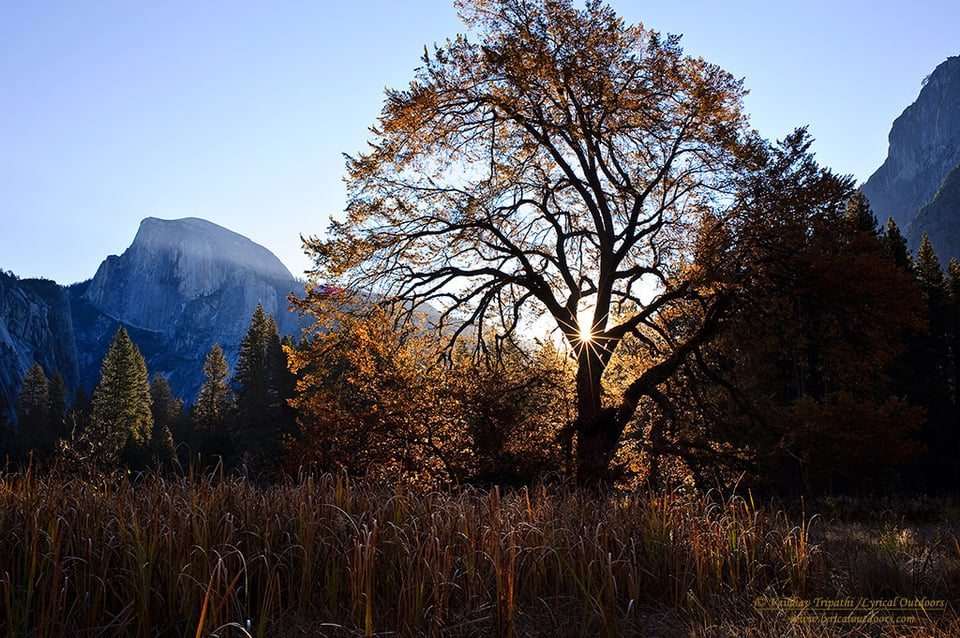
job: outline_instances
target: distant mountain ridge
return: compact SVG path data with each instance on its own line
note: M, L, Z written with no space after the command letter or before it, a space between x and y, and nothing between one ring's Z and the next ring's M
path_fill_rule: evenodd
M117 328L123 324L144 354L149 372L166 375L175 394L192 402L203 380L202 367L206 355L214 343L220 344L229 363L234 364L252 314L258 303L276 319L282 335L299 333L299 316L290 310L288 296L300 293L303 287L268 249L233 231L199 218L163 220L150 217L143 220L132 244L121 255L106 257L91 280L63 288L52 281L21 280L5 275L0 282L0 353L4 354L0 372L0 397L11 412L24 371L38 360L50 374L58 368L71 391L82 383L89 392L99 380L100 365Z
M928 234L941 259L945 263L952 257L960 258L960 209L955 205L960 199L960 173L955 172L960 165L960 56L954 56L941 63L925 81L918 97L894 122L890 131L888 156L883 164L861 187L881 223L891 217L904 232L910 248L915 250L923 234Z
M222 304L231 300L222 296L226 290L246 296L236 302L245 307L260 300L269 314L276 314L280 308L275 295L276 286L288 287L296 281L284 265L268 250L245 237L208 221L196 218L165 220L148 217L142 221L132 244L121 256L109 256L101 265L84 293L87 300L107 314L129 325L149 330L168 331L170 318L183 314L181 305L220 296L212 310L219 311Z

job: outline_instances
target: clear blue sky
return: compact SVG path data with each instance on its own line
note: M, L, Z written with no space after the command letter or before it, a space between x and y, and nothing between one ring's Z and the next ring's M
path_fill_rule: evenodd
M128 247L142 218L201 216L243 234L273 250L296 276L310 265L300 248L300 234L319 234L344 206L343 155L362 149L381 106L384 86L403 87L411 78L424 46L464 31L450 0L370 0L361 2L196 0L30 1L0 0L0 267L24 277L43 276L66 284L92 277L101 260ZM782 2L777 0L643 2L612 0L613 7L626 19L660 31L682 34L685 51L716 63L745 80L750 92L746 105L755 127L767 138L779 138L798 125L809 125L820 162L863 180L884 161L891 121L917 97L923 78L948 56L960 54L960 3L955 0Z

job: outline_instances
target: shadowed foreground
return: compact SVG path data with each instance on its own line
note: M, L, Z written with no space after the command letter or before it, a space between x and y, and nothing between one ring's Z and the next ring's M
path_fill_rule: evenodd
M915 525L890 511L881 519L859 516L850 503L829 503L834 514L855 520L787 515L740 498L719 499L676 492L631 494L603 500L565 489L538 488L507 494L470 490L425 493L396 487L364 485L331 475L263 488L241 479L214 476L97 483L28 477L0 477L0 618L8 636L477 636L952 635L960 628L954 614L960 589L960 528L935 519L948 510L936 505ZM795 604L848 597L871 600L922 599L925 608L879 622L796 621Z

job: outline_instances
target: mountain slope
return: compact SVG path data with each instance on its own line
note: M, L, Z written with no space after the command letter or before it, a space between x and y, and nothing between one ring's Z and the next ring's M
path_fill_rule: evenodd
M148 370L166 375L174 392L192 402L202 382L203 359L214 343L220 343L229 362L233 364L253 311L259 302L276 319L282 335L298 332L298 317L289 310L288 297L302 287L271 251L230 230L198 218L167 220L144 218L132 245L121 255L106 258L91 281L71 287L69 293L74 310L74 330L81 353L80 372L85 385L92 386L99 376L99 364L118 325L125 324L147 360Z
M0 272L0 416L12 417L24 373L36 362L40 363L49 377L59 370L67 388L76 388L79 381L78 355L73 333L71 306L62 288L52 281L39 279L19 279Z
M960 236L960 210L948 211L938 205L937 217L930 211L921 216L921 208L931 203L946 183L945 179L960 162L960 56L954 56L941 63L925 81L918 97L894 122L890 131L888 155L884 163L861 187L881 223L891 217L905 232L910 248L915 249L923 233L927 231L944 262L952 256L960 257L960 243L951 237Z
M280 308L274 295L276 286L293 289L296 280L271 252L243 236L204 220L195 218L172 220L145 218L133 242L121 256L110 256L101 265L85 293L86 299L111 317L120 318L129 325L151 330L168 331L170 317L184 314L182 304L217 296L216 310L226 300L221 294L226 290L233 290L265 302L266 312L275 314ZM248 298L239 302L244 307L250 306Z
M943 180L932 199L921 207L917 215L908 226L907 240L910 245L919 245L923 233L927 233L944 264L952 257L960 257L960 163L952 168Z

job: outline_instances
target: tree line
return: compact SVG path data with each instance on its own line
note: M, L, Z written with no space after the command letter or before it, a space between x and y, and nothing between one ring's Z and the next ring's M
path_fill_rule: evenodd
M160 374L149 376L144 358L124 327L118 329L102 363L100 380L89 397L81 386L69 404L61 375L55 370L50 378L38 363L26 371L16 409L17 421L3 429L2 446L9 461L42 464L54 461L69 468L106 472L118 470L168 470L177 465L199 461L205 466L218 462L234 468L247 464L266 467L278 457L283 437L294 429L293 413L287 402L293 393L292 378L276 323L258 304L240 348L236 369L231 377L221 346L214 344L203 366L205 379L195 403L187 409L182 398L175 397L166 378Z
M193 406L174 396L162 374L149 377L142 356L124 328L119 329L102 364L100 382L88 398L81 389L69 402L59 373L48 377L38 363L27 371L17 405L18 423L4 428L3 445L7 459L105 472L121 469L170 471L193 462L276 477L306 468L422 483L526 484L550 476L575 476L576 354L555 339L530 340L477 357L467 346L451 352L426 321L405 325L385 307L330 286L317 286L299 303L317 322L302 340L279 336L276 323L260 306L254 312L232 376L220 346L214 345L203 364L204 382ZM906 490L929 492L950 491L960 477L954 455L960 447L960 263L952 258L945 271L926 236L913 256L892 220L881 228L859 190L845 204L781 220L755 242L761 264L737 308L660 389L664 397L645 400L628 426L607 470L610 482L673 484L689 482L704 488L739 483L777 492ZM659 330L630 336L605 370L605 382L618 389L651 365L662 338L689 320L679 313L666 318ZM718 258L704 247L703 260ZM718 267L710 261L691 267Z
M409 87L389 90L368 150L347 159L348 204L345 216L331 221L327 236L304 238L314 265L304 298L293 302L318 325L299 341L282 344L268 318L255 315L232 380L216 350L207 358L205 384L182 430L167 424L173 439L203 457L291 472L305 466L421 482L528 482L539 476L560 473L591 489L613 484L749 485L777 491L940 490L957 483L960 269L952 260L945 272L927 239L912 256L893 222L881 227L852 180L816 163L805 128L771 142L752 129L742 104L744 84L713 64L684 55L678 38L626 23L608 6L595 0L578 9L570 0L465 0L458 5L469 32L426 51ZM131 465L162 457L167 447L159 413L103 400L99 411L127 424L122 437L106 436L111 456ZM89 431L96 432L98 404L95 391ZM144 381L129 391L143 398Z

